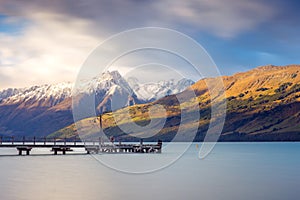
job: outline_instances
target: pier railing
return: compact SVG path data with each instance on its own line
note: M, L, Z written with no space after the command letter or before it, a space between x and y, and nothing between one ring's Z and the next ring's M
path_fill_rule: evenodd
M139 144L125 144L120 142L116 143L106 143L102 141L101 136L97 140L93 139L88 140L88 139L81 140L79 137L67 138L58 138L36 137L26 137L24 136L20 137L10 136L12 137L4 136L0 136L0 148L15 148L19 151L19 155L22 155L23 150L28 156L33 148L50 148L54 153L61 152L64 154L68 151L74 151L70 148L84 148L89 153L151 153L161 153L162 145L162 141L160 141L156 144L144 144L142 140Z

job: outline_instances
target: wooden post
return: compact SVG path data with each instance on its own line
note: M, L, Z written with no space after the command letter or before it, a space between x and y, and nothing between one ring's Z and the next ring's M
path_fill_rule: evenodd
M74 138L74 146L76 146L76 135Z
M2 144L2 136L0 136L0 144Z
M34 139L33 143L35 146L36 141L36 137L34 135L33 141Z
M66 147L66 142L67 140L65 136L64 140L64 144Z
M46 137L44 137L44 145L46 145Z
M54 138L54 145L56 145L56 138Z
M99 117L99 121L100 129L102 129L102 115L100 113Z
M162 140L158 140L157 146L158 144L159 148L157 151L159 153L163 152L162 151Z
M157 142L158 146L160 146L161 148L162 144L162 140L158 140L158 144Z
M14 143L14 136L12 136L11 138L12 142L12 146Z
M23 146L25 143L25 136L23 136Z

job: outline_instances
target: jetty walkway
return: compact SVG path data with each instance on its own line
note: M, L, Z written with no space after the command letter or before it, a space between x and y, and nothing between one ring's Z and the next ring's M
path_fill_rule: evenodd
M45 138L47 137L41 138L33 137L29 138L23 137L19 138L11 137L0 137L0 148L16 148L19 155L25 154L26 155L30 155L31 150L34 148L50 148L50 151L57 155L59 151L63 154L66 154L66 152L72 152L74 148L84 148L87 154L94 153L162 153L162 141L160 140L155 144L144 144L142 140L138 143L131 144L118 142L119 143L110 142L104 143L100 137L97 141L93 140L87 141L82 141L78 138L70 139L65 138L63 139L57 138L51 139Z

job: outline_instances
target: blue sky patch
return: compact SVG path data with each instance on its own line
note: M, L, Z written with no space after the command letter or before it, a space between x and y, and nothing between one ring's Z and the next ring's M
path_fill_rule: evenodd
M5 15L1 15L0 13L0 33L3 33L11 35L20 34L24 28L26 24L26 21L23 19L18 18L14 17L7 16Z

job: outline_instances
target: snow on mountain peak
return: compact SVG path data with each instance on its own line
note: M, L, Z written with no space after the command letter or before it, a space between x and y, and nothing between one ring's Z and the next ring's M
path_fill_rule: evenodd
M79 81L73 91L75 95L80 93L91 94L95 92L97 93L102 90L106 90L105 91L109 90L112 86L117 85L127 89L128 91L132 91L132 90L129 85L124 78L120 75L118 71L110 71L112 72L107 71L98 76L96 76L93 78L89 80L83 80Z
M85 94L89 95L95 93L100 102L103 100L105 96L110 95L125 93L132 95L142 102L147 102L156 100L162 97L180 92L195 82L188 79L182 79L178 81L172 80L166 80L150 83L139 83L138 78L130 77L126 80L122 77L118 71L107 71L98 76L97 76L90 80L83 80L72 90L74 84L70 83L47 84L18 89L12 89L12 88L0 91L0 104L19 104L39 106L51 107L59 103L75 94Z
M71 92L73 84L71 83L60 83L58 84L47 84L38 86L34 86L26 88L12 90L16 92L11 92L10 95L6 95L6 97L1 99L1 104L8 104L25 103L44 102L38 105L39 106L45 106L50 107L55 105L60 102L66 98L71 96ZM0 92L0 94L4 94L4 91L8 91L9 89Z
M145 101L151 101L156 100L163 97L181 92L194 83L192 80L183 78L178 81L173 80L175 79L166 80L162 80L157 82L143 83L139 83L138 79L134 77L129 77L127 80L129 84L139 99L143 99Z

